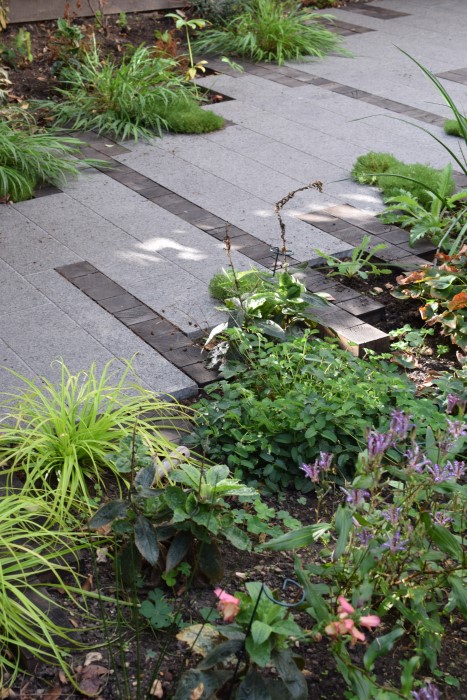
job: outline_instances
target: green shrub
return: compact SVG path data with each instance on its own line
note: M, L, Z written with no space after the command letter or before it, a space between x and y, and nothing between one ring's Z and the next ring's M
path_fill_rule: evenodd
M34 121L25 117L20 117L12 110L5 109L0 118L5 117L0 123L0 199L10 199L14 201L23 201L31 198L37 185L44 183L62 185L67 176L77 176L79 161L70 159L70 155L76 157L83 143L75 138L60 136L55 133L38 128ZM80 162L92 163L93 161L85 160Z
M216 27L221 26L241 13L245 8L246 3L245 0L194 0L191 4L193 16L201 17Z
M396 196L402 189L418 199L420 203L426 206L431 204L431 198L427 190L439 191L443 171L420 163L408 164L401 162L389 153L371 152L359 157L353 167L351 174L352 178L361 183L375 185L381 189L385 198ZM451 194L455 188L455 183L451 176L451 181L447 194Z
M319 22L322 16L297 8L296 3L289 0L285 2L278 0L250 0L243 11L220 27L206 30L194 44L198 52L219 53L244 56L256 61L264 61L282 63L286 60L299 60L305 56L314 56L321 57L339 48L339 39L337 35L328 30Z
M312 486L300 472L300 465L314 461L321 451L334 452L337 468L343 472L352 465L364 441L367 426L384 427L391 411L396 407L414 416L419 424L429 424L434 428L445 424L445 418L429 400L415 398L416 387L391 364L382 361L358 359L328 341L316 340L307 333L293 341L275 344L258 335L238 335L245 362L224 367L224 377L233 377L233 382L223 380L207 388L208 397L195 404L200 414L191 441L205 448L210 459L227 463L239 479L264 481L270 489L279 489L294 484L297 489L310 490Z
M47 102L40 105L49 109L58 127L68 125L77 130L93 130L121 139L149 138L166 130L190 133L202 133L220 128L224 124L222 117L201 109L193 97L193 87L188 85L177 70L179 64L172 58L155 57L151 48L143 46L124 56L119 66L109 56L102 60L95 45L92 51L86 53L82 62L68 67L63 73L64 87L58 89L60 102Z

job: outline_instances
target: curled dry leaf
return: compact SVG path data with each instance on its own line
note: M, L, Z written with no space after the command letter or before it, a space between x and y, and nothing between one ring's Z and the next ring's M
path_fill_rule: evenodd
M43 697L42 695L43 700L57 700L61 697L62 693L62 688L59 686L54 686L54 687L44 693Z
M76 678L76 682L81 693L88 697L96 697L100 692L105 681L105 676L109 673L109 669L99 665L92 664L85 667L78 667Z
M102 661L103 657L101 653L100 652L92 651L94 652L89 652L86 656L84 663L84 667L88 666L93 663L96 662Z
M163 687L161 682L159 679L155 680L152 686L149 694L157 698L163 698L164 694L164 692Z
M190 700L199 700L202 698L204 691L204 683L200 682L197 687L193 689L190 695Z
M107 561L108 552L108 548L104 547L102 548L97 548L96 551L96 563L100 564L102 563L106 563Z

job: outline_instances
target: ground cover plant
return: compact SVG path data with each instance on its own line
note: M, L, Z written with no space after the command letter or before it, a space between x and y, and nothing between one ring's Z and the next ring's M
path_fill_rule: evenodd
M332 342L320 340L309 334L278 344L266 339L258 332L243 333L238 329L230 329L229 341L238 356L222 367L223 380L208 387L207 397L194 406L200 414L191 441L203 448L210 459L227 463L239 479L264 482L271 490L282 489L294 484L296 488L310 490L313 486L300 469L302 463L310 463L322 453L334 452L338 478L342 479L351 465L364 439L365 427L370 423L378 427L387 422L390 411L396 407L411 411L422 424L429 423L440 428L446 420L431 402L415 397L416 387L397 372L396 366L384 361L358 359Z
M155 55L154 50L143 45L125 54L119 64L109 56L101 58L96 43L77 65L70 65L61 73L62 87L57 89L60 98L58 102L49 101L40 105L49 110L57 126L71 124L72 128L80 130L93 130L120 139L149 138L166 130L188 133L201 133L215 130L223 125L223 118L200 108L193 95L193 91L177 70L178 64L175 59Z
M435 255L435 260L433 264L424 266L406 276L402 275L398 278L400 289L395 291L401 298L409 297L421 300L420 314L427 325L439 327L442 335L447 337L465 353L467 349L467 248L465 244L457 253L450 255L440 252Z
M219 27L208 28L195 42L195 49L201 53L220 53L230 55L244 56L253 60L282 63L286 60L299 60L305 56L322 57L333 50L341 50L338 37L320 23L323 17L302 9L298 9L295 2L281 2L277 0L250 0L239 13L231 19L222 21Z

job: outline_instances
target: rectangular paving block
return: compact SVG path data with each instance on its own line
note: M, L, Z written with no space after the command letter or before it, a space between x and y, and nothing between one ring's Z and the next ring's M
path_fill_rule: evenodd
M366 323L362 323L351 328L347 328L344 332L338 332L339 343L357 357L362 357L365 353L365 349L370 349L380 353L389 350L389 336L373 326Z
M207 369L203 363L198 363L185 366L183 369L186 374L192 379L201 387L202 387L219 379L219 375L216 371Z
M126 292L122 294L99 301L99 305L108 312L114 314L114 313L124 311L128 309L132 309L140 306L140 303L136 297Z
M136 324L155 319L160 317L156 313L146 306L140 303L138 306L124 310L114 312L114 316L124 324L130 327Z
M378 302L363 295L360 295L351 299L336 303L340 308L357 317L371 324L383 318L385 314L385 307Z

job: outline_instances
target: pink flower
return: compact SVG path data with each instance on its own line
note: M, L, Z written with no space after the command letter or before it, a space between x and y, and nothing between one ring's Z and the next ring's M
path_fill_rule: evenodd
M352 614L356 611L353 607L343 596L339 596L338 599L339 604L338 613L340 614L344 613L348 614Z
M221 588L214 589L214 593L218 599L217 609L223 616L223 621L229 623L233 622L240 609L240 600L237 598L227 593Z
M379 617L375 615L368 615L360 617L359 624L369 629L376 627L380 625L381 621Z

